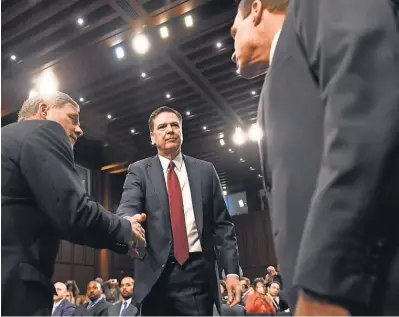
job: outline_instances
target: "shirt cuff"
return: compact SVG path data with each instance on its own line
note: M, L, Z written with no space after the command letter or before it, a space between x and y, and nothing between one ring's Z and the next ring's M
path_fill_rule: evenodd
M235 277L239 278L239 275L235 274L228 274L227 273L226 278L230 276L237 276Z

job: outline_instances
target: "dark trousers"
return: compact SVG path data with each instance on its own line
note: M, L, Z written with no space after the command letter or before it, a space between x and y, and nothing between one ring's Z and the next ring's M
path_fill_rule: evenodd
M210 278L209 274L206 270L205 261L201 253L191 253L187 262L182 267L177 263L173 257L170 257L164 271L157 282L142 303L141 312L142 316L182 316L191 315L212 316L214 300L212 296Z

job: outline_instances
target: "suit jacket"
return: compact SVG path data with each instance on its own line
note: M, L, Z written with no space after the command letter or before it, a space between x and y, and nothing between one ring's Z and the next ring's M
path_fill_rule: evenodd
M111 316L119 316L122 306L122 302L118 302L109 307L108 311L108 315ZM139 314L137 307L132 304L128 304L130 305L126 308L126 310L122 316L138 316Z
M73 316L73 314L75 310L75 306L66 299L63 299L54 311L52 315L53 316Z
M171 250L172 242L168 197L165 180L160 161L158 155L130 164L124 186L124 190L117 213L122 216L131 216L135 214L145 212L148 216L143 228L146 230L147 248L138 247L139 256L135 263L135 290L134 297L137 304L141 303L160 276L165 266ZM215 251L215 245L221 245L220 251L227 274L239 274L238 251L234 226L226 206L217 174L212 164L207 162L184 155L183 157L187 170L191 193L196 224L201 243L202 251L204 256L211 281L213 295L220 310L220 293Z
M120 218L105 211L101 205L89 199L75 168L72 149L64 130L57 122L32 120L8 125L1 129L1 176L2 180L1 195L2 219L1 246L2 265L1 269L2 295L2 314L7 315L21 314L26 315L38 314L51 315L53 288L51 281L55 260L61 239L69 240L73 243L88 245L95 248L108 248L119 253L126 253L131 236L131 226L129 221ZM20 296L26 292L30 294L21 306L18 302Z
M392 4L386 0L320 1L316 0L294 1L290 2L285 22L263 87L258 114L259 124L265 129L266 137L260 144L262 166L266 179L272 179L272 201L271 216L277 254L284 279L285 289L289 290L294 285L350 308L352 312L364 314L398 313L398 306L399 274L397 269L399 262L397 224L399 205L399 155L398 151L399 103L399 33L395 23ZM293 295L289 303L292 308L295 300ZM375 302L383 303L379 308Z
M73 316L109 316L108 311L112 304L108 303L103 297L99 302L92 307L88 309L87 308L89 304L90 303L86 303L78 306L76 308Z

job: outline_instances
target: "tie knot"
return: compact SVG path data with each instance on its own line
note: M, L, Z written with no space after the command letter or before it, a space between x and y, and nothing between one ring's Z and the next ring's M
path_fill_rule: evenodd
M172 161L170 161L168 168L169 170L173 170L175 166L175 163Z

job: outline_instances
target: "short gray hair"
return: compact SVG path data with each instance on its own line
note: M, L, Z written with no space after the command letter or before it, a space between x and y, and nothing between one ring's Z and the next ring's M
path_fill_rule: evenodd
M69 95L59 91L44 96L42 95L38 95L27 99L23 104L18 114L18 122L22 121L28 118L34 116L38 112L40 104L45 104L51 107L56 107L61 108L67 104L71 104L75 107L80 107Z

